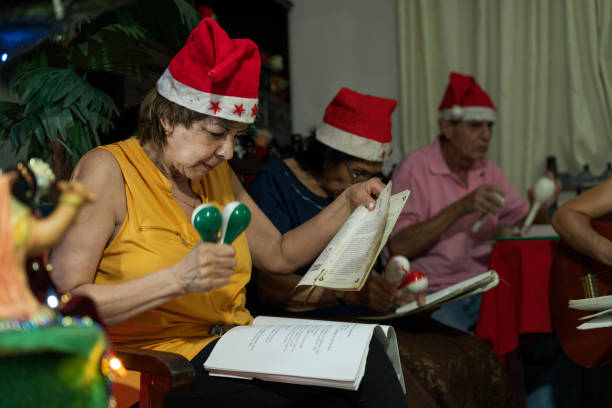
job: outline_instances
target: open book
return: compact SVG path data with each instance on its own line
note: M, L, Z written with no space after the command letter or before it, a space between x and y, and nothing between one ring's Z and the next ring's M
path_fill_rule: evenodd
M322 386L353 390L357 390L364 374L371 337L375 335L385 349L397 374L400 383L404 388L404 381L400 363L396 336L392 327L379 325L261 316L255 319L252 326L239 326L233 328L221 337L203 366L211 375L224 376L299 384Z
M351 215L322 252L296 286L318 286L338 290L346 290L359 291L363 286L375 261L387 240L410 193L408 190L392 195L390 181L377 200L375 209L371 211L362 206L355 209Z
M577 326L577 329L583 330L608 327L612 326L612 295L581 299L575 299L569 300L569 307L580 310L597 312L580 318L578 319L582 321L587 321Z
M392 313L385 315L362 316L361 319L372 320L386 320L400 317L411 314L418 313L455 301L486 291L496 286L499 282L497 271L491 270L483 273L435 292L426 295L426 302L424 306L419 307L416 301L414 301L398 308Z

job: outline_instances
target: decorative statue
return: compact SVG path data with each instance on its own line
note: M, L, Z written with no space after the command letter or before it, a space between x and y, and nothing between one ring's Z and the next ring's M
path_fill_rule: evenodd
M33 216L35 199L54 181L54 176L46 163L37 159L30 159L28 166L20 161L15 168L9 169L0 176L0 319L29 320L36 324L37 320L47 320L53 315L52 311L37 300L30 289L25 264L28 257L39 255L56 245L70 225L75 219L81 206L94 199L93 194L86 190L83 185L77 182L58 182L61 193L58 204L50 215L40 220Z

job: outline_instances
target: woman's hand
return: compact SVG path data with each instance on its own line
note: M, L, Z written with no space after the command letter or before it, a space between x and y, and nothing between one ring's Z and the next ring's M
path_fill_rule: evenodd
M231 245L207 243L199 242L181 261L176 264L173 270L173 274L179 281L185 294L206 292L228 284L232 276L237 263L235 249Z
M368 280L360 292L348 292L346 296L346 300L348 304L361 304L382 313L388 313L396 307L401 306L416 300L419 306L423 306L426 300L425 293L411 294L404 294L382 276L373 270L370 274Z
M412 302L416 300L419 307L425 305L426 301L426 293L424 292L419 292L421 293L409 294L404 294L398 299L397 306L402 306Z
M392 307L396 306L396 302L401 296L401 292L392 284L379 274L372 270L368 279L361 291L357 292L348 292L346 296L346 300L348 304L361 304L382 313L388 313Z
M366 206L369 210L374 210L376 203L375 199L386 186L377 178L372 178L370 180L352 185L343 191L342 196L343 194L347 198L352 210L362 204Z

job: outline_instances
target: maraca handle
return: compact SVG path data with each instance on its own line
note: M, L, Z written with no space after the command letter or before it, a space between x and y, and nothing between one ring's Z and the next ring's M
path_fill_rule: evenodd
M478 220L473 224L472 229L471 228L472 233L477 233L480 229L481 228L488 213L484 212L485 213L482 213ZM506 201L504 196L496 192L493 192L493 193L501 203L503 207Z
M526 229L530 227L533 222L538 211L542 203L538 202L534 202L534 203L527 217L523 226L523 229Z
M479 231L483 224L486 217L487 213L482 213L478 220L473 224L472 229L471 228L472 233L476 233Z

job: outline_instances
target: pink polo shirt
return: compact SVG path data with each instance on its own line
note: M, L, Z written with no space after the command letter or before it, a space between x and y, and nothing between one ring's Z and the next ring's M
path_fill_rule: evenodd
M486 242L496 235L498 225L513 226L526 216L529 209L527 201L519 196L499 167L485 157L468 172L468 183L466 187L448 168L442 154L438 137L435 142L416 150L405 157L393 173L392 188L393 193L407 189L411 190L411 194L402 211L391 235L392 236L407 226L428 220L449 205L484 184L492 184L501 188L507 201L498 213L487 215L480 230L474 234L471 229L481 213L471 213L460 218L443 233L440 240L421 257L410 260L412 269L419 269L428 275L429 290L438 290L483 272L487 271L492 244ZM385 262L390 256L388 245L382 257Z

